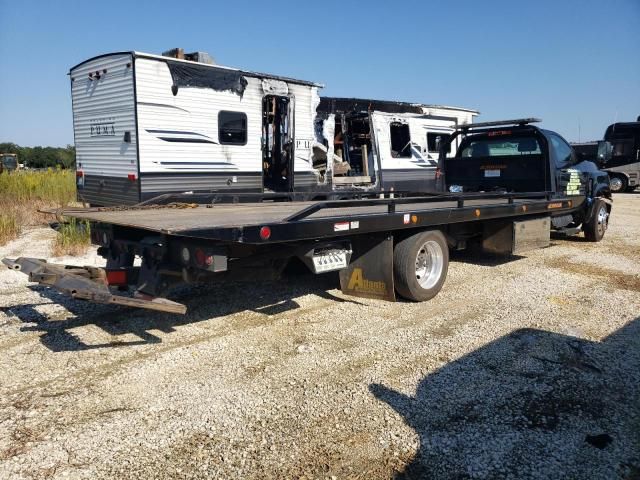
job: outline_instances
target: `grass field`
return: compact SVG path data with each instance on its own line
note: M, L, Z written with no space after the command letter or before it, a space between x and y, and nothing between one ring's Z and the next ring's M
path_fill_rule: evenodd
M50 169L46 171L23 171L0 174L0 245L3 245L19 236L24 227L45 224L53 218L49 215L38 212L39 209L50 208L63 208L76 200L75 174L73 170L64 170ZM56 254L68 253L73 254L80 253L89 243L88 229L72 223L63 227L60 231L54 249Z

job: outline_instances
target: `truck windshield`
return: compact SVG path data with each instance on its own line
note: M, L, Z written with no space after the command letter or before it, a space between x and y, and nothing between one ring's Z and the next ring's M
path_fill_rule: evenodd
M533 137L509 137L508 139L492 138L485 138L473 140L462 149L460 156L464 158L469 157L488 157L511 156L516 156L534 154L541 154L540 146L537 139Z

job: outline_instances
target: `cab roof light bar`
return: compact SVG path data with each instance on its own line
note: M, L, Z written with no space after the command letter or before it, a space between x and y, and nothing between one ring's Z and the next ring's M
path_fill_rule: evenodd
M543 121L538 118L523 118L521 119L517 119L497 121L475 123L459 125L458 129L462 131L466 131L474 129L493 127L513 125L523 126L532 123L537 123Z

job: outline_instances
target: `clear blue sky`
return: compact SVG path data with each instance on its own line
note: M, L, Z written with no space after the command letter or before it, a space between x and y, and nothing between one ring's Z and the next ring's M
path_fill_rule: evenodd
M601 138L606 126L615 120L634 120L640 113L640 0L436 1L331 1L295 2L259 1L176 1L64 0L58 1L0 0L0 141L12 141L24 146L45 145L58 146L73 142L69 80L66 74L71 66L97 54L128 49L157 53L173 47L210 52L219 64L319 81L325 84L324 95L351 96L456 105L481 110L483 120L531 116L543 117L545 127L556 130L571 140L584 140Z

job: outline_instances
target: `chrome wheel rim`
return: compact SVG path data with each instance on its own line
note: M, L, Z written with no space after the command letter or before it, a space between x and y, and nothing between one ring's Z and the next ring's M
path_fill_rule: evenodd
M597 218L597 227L598 231L602 236L606 230L608 226L608 219L609 215L607 210L605 206L601 206L598 211Z
M617 192L621 191L622 189L623 183L621 179L617 177L614 177L610 179L610 187L612 191Z
M416 256L415 267L416 278L420 286L424 289L429 289L434 287L439 280L442 274L444 263L444 256L440 244L433 240L429 240L420 247Z

